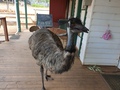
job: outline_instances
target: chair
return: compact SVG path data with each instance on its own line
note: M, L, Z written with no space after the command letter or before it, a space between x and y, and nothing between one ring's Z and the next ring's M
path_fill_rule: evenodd
M65 23L69 20L65 19L60 19L58 20L59 28L66 30L67 30L67 23Z
M37 14L37 18L36 25L40 27L41 28L48 28L53 27L52 15L50 14Z

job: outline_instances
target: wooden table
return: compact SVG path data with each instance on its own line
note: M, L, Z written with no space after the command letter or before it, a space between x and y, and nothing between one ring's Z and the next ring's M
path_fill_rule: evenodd
M4 29L5 41L9 41L8 34L7 25L6 21L6 17L0 17L0 19L2 23Z
M66 32L66 30L58 28L48 28L48 29L60 37L61 40L63 40L63 45L65 40L66 43L67 37L68 36L59 36L59 34L65 34Z

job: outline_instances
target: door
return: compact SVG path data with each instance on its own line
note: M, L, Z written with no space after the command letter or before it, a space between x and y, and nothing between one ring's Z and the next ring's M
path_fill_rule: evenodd
M52 14L53 19L54 20L52 21L57 23L59 19L65 19L66 17L67 1L69 0L50 0L50 14Z

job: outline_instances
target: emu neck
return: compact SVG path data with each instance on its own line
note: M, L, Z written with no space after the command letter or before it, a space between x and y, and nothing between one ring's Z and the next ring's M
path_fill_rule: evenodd
M75 47L76 43L75 42L75 37L78 35L75 33L73 33L69 30L67 30L68 37L67 44L65 50L69 52L75 52Z

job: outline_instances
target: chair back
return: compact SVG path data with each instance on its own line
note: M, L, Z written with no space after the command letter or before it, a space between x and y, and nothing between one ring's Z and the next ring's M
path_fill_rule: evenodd
M52 16L51 14L37 14L37 20L36 25L40 27L41 28L46 28L53 27L53 23Z

